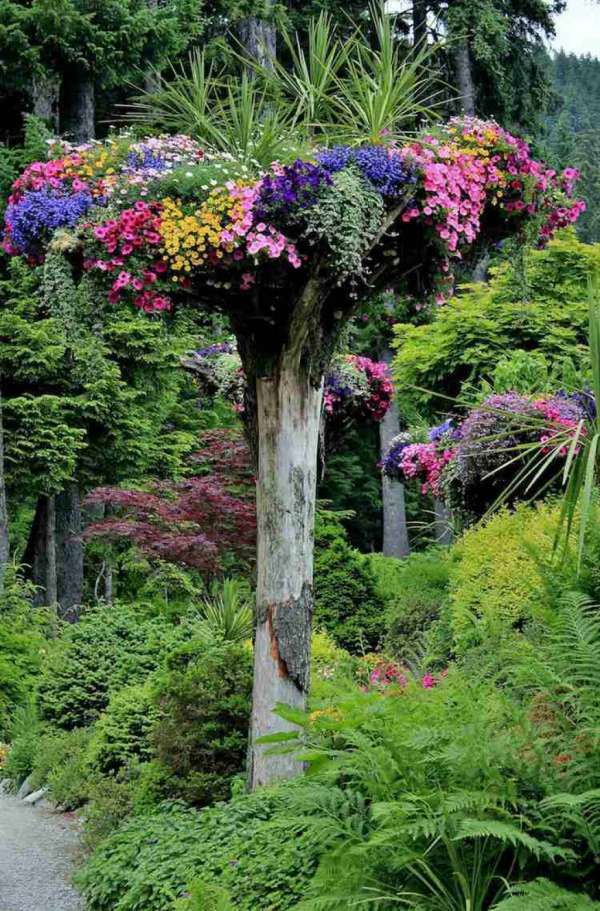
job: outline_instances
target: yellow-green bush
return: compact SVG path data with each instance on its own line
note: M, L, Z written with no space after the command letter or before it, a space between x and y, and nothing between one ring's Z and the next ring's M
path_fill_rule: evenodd
M486 522L467 531L453 548L450 572L450 624L458 654L485 638L495 639L512 629L521 627L529 621L543 621L553 601L550 566L559 516L559 505L539 504L533 507L521 503L513 512L503 510ZM571 569L563 566L561 573L562 584L567 585Z

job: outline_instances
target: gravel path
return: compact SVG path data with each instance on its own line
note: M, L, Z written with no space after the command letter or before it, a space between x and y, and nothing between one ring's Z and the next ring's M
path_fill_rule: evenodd
M23 803L14 796L3 793L0 786L0 911L82 911L83 903L69 881L78 849L78 836L76 827L69 817L54 811L47 806L34 807Z

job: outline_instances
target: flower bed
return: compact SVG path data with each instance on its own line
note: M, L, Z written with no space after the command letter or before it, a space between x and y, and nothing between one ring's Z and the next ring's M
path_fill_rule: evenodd
M572 197L577 171L568 168L561 176L532 158L527 144L494 124L466 117L402 147L380 145L316 150L311 161L275 162L266 173L252 170L227 157L208 154L187 136L151 137L139 142L123 137L77 147L57 143L51 147L52 160L32 163L14 183L5 218L4 249L38 263L59 230L77 232L83 269L98 275L110 301L127 300L147 313L166 310L192 286L235 297L246 294L248 301L260 275L274 288L273 266L284 276L320 263L339 283L362 278L356 262L374 240L383 262L409 256L409 249L427 251L428 284L439 304L452 292L452 267L487 229L490 239L519 234L532 222L542 244L559 228L576 220L585 205ZM335 203L346 192L355 207L340 224ZM357 233L353 239L336 237L336 232ZM366 271L378 271L377 255Z

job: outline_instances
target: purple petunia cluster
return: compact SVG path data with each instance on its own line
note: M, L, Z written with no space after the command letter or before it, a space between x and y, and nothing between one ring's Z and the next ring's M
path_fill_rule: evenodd
M320 189L333 183L329 172L318 165L297 159L293 164L277 167L262 180L258 199L255 208L257 217L264 220L273 220L290 215L292 209L304 209L316 203Z
M35 259L41 255L43 245L56 229L75 226L79 220L97 202L87 189L67 195L45 188L27 192L16 202L9 205L4 219L9 228L12 248L22 254Z
M406 191L407 186L415 183L415 174L402 157L383 146L365 145L355 149L345 146L337 146L319 153L317 159L320 165L331 174L336 173L354 163L365 179L375 187L385 197L395 197Z

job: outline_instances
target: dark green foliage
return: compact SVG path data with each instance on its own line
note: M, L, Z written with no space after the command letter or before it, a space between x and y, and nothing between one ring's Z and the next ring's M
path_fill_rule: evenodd
M422 553L416 553L402 561L395 561L398 565L393 579L389 579L385 586L387 606L387 622L386 647L396 658L409 660L419 653L424 639L424 635L443 610L448 601L449 571L449 557L444 550L432 549ZM384 558L376 558L372 564L377 576Z
M586 200L587 210L578 221L577 232L580 238L588 243L600 241L600 159L598 153L600 149L600 60L590 56L578 56L561 51L552 58L550 64L554 82L555 93L541 142L545 155L554 167L563 168L567 166L576 167L581 170L581 179L578 185L578 193Z
M337 644L351 652L363 652L375 649L382 639L385 626L384 603L377 593L375 578L368 559L350 546L340 525L335 523L317 526L314 577L314 625L328 631Z
M105 605L87 610L78 624L65 626L57 640L49 645L39 685L39 704L42 717L60 727L68 729L93 723L108 704L110 693L125 685L143 681L158 665L173 634L173 628L162 619L145 615L134 607L121 605Z
M243 771L246 755L252 681L252 655L248 646L233 643L207 644L203 639L190 642L173 651L168 659L166 669L158 676L154 685L154 699L158 716L150 737L155 755L170 773L172 780L168 786L172 796L181 797L190 803L200 805L209 804L229 796L232 778Z
M77 879L85 897L89 911L144 911L172 911L172 900L185 894L190 883L197 879L206 885L217 884L230 895L232 906L242 911L287 911L295 906L304 893L315 864L315 851L300 829L291 833L289 821L283 816L276 818L275 813L282 805L286 788L264 790L235 799L228 804L199 811L167 804L153 815L132 820L100 846Z

